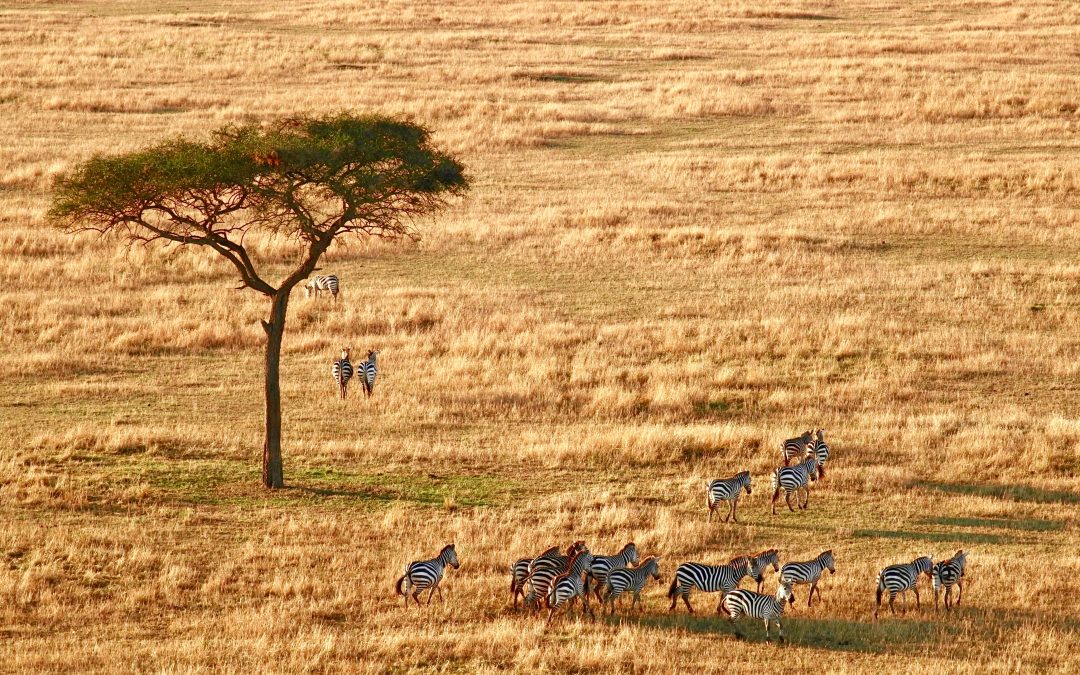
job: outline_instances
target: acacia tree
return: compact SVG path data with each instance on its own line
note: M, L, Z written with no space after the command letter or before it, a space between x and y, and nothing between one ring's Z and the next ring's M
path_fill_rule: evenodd
M90 230L119 237L129 243L161 240L166 244L209 247L236 268L243 285L269 298L268 319L261 322L267 336L265 360L265 429L261 479L267 488L283 488L279 362L290 292L314 271L321 256L338 237L350 235L395 239L419 237L414 225L416 217L442 209L449 197L464 193L469 185L460 162L433 147L428 130L415 124L382 117L343 115L297 118L269 125L250 124L219 129L208 143L179 138L136 152L117 156L96 156L56 179L49 220L71 232ZM250 232L276 236L296 244L294 263L283 278L273 280L243 241Z

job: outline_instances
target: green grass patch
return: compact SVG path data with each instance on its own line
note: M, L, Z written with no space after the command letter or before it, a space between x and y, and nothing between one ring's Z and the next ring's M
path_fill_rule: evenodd
M1080 494L1067 491L1047 490L1025 485L1001 485L962 483L947 483L927 481L920 481L913 484L917 487L955 494L964 494L998 498L1024 502L1043 503L1075 504L1080 503Z
M1041 532L1064 530L1065 525L1064 521L1033 519L1007 519L985 518L947 517L935 517L922 521L928 524L955 527L997 528Z
M1013 538L1000 535L965 532L940 533L936 532L924 532L901 530L872 530L858 529L853 532L855 537L874 538L920 540L934 542L968 543L981 544L997 544L1014 543Z

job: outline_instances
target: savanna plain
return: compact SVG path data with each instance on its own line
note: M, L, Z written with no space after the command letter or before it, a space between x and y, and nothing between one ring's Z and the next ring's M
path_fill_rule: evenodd
M116 1L0 3L0 671L622 671L1077 671L1080 540L1080 8L1059 2L286 2ZM202 139L226 124L344 110L405 116L432 128L437 143L466 163L474 189L441 215L419 223L421 243L340 242L320 266L342 278L341 301L292 299L282 364L285 490L261 489L263 303L213 254L68 235L45 222L53 177L94 154L128 151L180 134ZM588 621L575 611L550 625L509 607L509 563L574 538L605 554L633 540L643 555L662 555L663 584L646 588L644 613ZM741 642L715 610L715 596L692 595L699 614L668 613L665 592L678 562L713 562L774 546L785 563L833 549L837 574L824 576L822 604L788 609L785 646L765 641L762 624L746 622ZM921 610L871 620L877 571L926 553L941 559L962 548L970 552L962 606L937 613L924 578ZM782 439L824 426L834 455L805 512L769 514L769 479ZM432 556L453 541L463 565L444 580L445 602L406 610L392 588L407 562ZM342 345L381 351L375 396L338 401L328 368ZM740 525L706 523L705 482L749 468L755 491L739 503ZM260 261L287 269L290 242L251 240Z

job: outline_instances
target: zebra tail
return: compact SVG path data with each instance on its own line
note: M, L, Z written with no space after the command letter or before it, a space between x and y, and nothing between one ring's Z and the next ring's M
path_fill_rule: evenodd
M406 595L408 589L406 580L408 576L404 575L398 579L395 585L396 593L399 595ZM403 583L405 587L403 591L403 589Z
M774 491L778 488L779 484L779 478L778 480L779 472L779 467L771 474L771 486Z
M678 586L678 578L672 580L667 596L669 599L675 597Z

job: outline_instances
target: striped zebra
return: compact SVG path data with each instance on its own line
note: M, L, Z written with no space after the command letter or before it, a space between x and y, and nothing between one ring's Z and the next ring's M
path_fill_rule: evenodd
M825 475L824 466L830 457L830 449L824 438L825 429L821 428L816 431L817 438L809 444L806 452L808 457L812 454L816 457L818 464L818 478L823 479Z
M634 597L630 610L639 603L641 593L650 576L660 582L661 578L659 570L660 556L646 558L641 565L635 568L622 567L612 570L607 577L606 586L606 595L603 600L604 606L610 606L610 613L615 614L615 601L624 593L630 591ZM643 605L640 611L644 612Z
M589 605L588 598L589 594L582 576L588 569L594 557L586 550L578 552L570 562L567 571L554 579L546 596L547 604L550 609L546 624L550 624L556 611L565 604L568 609L579 597L583 604L582 613L588 612L591 617L596 618Z
M431 604L432 596L437 589L442 601L443 597L439 585L444 575L445 568L449 565L456 569L460 566L453 543L444 547L438 556L430 560L413 562L407 566L405 574L396 581L396 593L404 596L406 609L408 605L409 593L419 607L418 595L426 589L430 589L427 604Z
M736 588L742 579L750 574L748 556L738 556L725 565L713 566L695 562L682 563L676 570L675 575L667 595L671 600L669 612L674 611L677 601L681 597L690 613L694 611L688 600L690 590L695 588L708 593L719 592L723 595Z
M797 465L791 466L778 467L773 473L771 482L774 493L771 500L772 506L772 515L776 514L775 504L782 489L785 493L785 499L790 511L794 511L789 498L794 493L800 509L807 509L809 497L809 483L816 480L817 462L816 457L810 456ZM798 494L805 490L805 501L800 501Z
M724 612L728 614L730 622L739 638L744 637L738 628L736 621L743 616L763 620L765 624L766 638L768 640L770 624L775 621L778 631L780 643L784 641L781 619L786 605L794 602L791 585L782 582L774 597L744 589L736 589L725 595L721 603Z
M581 541L573 543L568 551L569 558L560 555L537 559L532 563L529 575L525 583L528 589L524 599L524 605L536 612L541 611L541 601L546 598L555 579L567 571L572 561L578 557L580 553L585 553L589 551Z
M749 556L749 566L748 575L757 582L757 591L761 592L765 573L770 566L777 572L780 570L778 550L774 548Z
M891 613L895 614L894 601L897 594L901 594L903 601L903 613L906 613L906 592L911 589L915 594L918 609L920 605L917 584L919 574L924 574L928 577L932 576L933 563L930 556L922 556L909 563L892 565L885 568L879 573L874 616L877 620L883 593L887 591L889 595L889 606Z
M816 590L820 602L821 598L820 590L817 586L824 570L828 569L831 574L835 574L835 567L833 555L830 549L818 555L814 560L802 562L789 562L780 569L780 582L792 585L810 584L808 607L812 606L812 600Z
M730 512L724 516L723 522L727 522L730 517L737 523L736 510L737 504L741 491L745 490L747 495L751 495L751 479L749 471L743 471L732 477L725 479L715 479L708 483L707 490L707 504L709 508L709 521L711 522L714 510L719 506L719 502L724 501L730 502Z
M346 399L348 382L352 377L354 372L353 367L349 359L350 349L343 346L340 359L335 361L332 366L332 375L339 388L339 393L342 400Z
M933 568L932 575L935 603L935 610L938 610L938 601L941 588L945 588L944 604L947 611L954 605L959 605L962 597L963 580L966 564L966 552L960 550L951 558L937 563ZM958 588L958 596L955 602L951 602L952 588L955 584Z
M594 589L598 602L602 602L601 592L611 570L638 564L639 560L637 548L633 542L629 542L617 554L609 556L595 556L586 575L586 582L595 581Z
M811 442L813 437L812 431L808 430L801 435L802 436L785 440L781 445L781 450L784 466L788 465L792 459L796 459L805 455L807 447Z
M530 567L534 560L559 554L559 546L553 546L540 554L535 558L523 558L516 561L511 566L510 570L512 578L510 588L512 595L514 609L517 609L517 604L519 596L524 598L525 594L524 590L525 582L530 570Z
M336 303L339 292L339 278L335 275L321 275L310 278L304 286L305 296L309 298L313 295L317 298L322 291L329 291Z
M370 350L366 361L360 364L358 368L358 373L362 378L362 383L368 398L372 395L374 386L378 371L376 364L377 350Z

